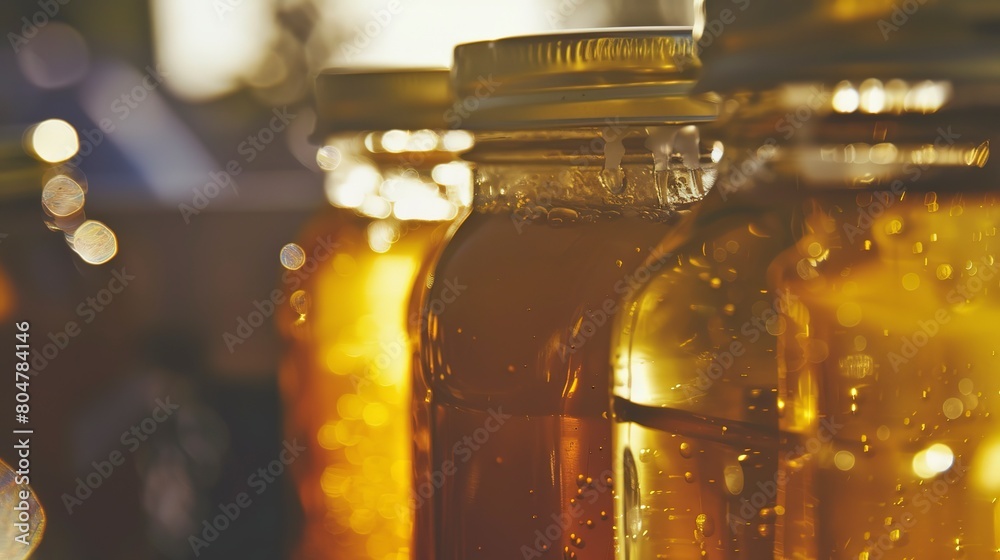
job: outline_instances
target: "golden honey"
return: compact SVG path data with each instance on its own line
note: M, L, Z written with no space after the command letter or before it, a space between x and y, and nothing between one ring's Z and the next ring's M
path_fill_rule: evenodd
M817 48L812 67L780 66L756 76L711 72L713 62L729 68L728 50L706 60L708 86L734 92L719 125L726 149L716 189L657 246L673 262L623 303L630 313L619 316L613 354L616 474L623 482L617 513L620 558L817 559L996 558L999 548L1000 434L992 411L1000 385L995 375L997 343L991 332L1000 312L996 227L1000 223L995 166L990 163L991 121L998 114L971 79L989 76L986 68L922 59L929 51L943 57L951 52L915 21L896 37L913 50L889 60L874 46L871 65L837 58L839 50ZM732 42L762 36L732 28ZM879 32L876 20L858 16L864 30ZM970 39L989 51L992 43L970 31ZM942 7L932 2L925 8L930 22ZM808 2L828 9L845 2Z
M440 560L466 558L607 558L612 554L614 485L608 410L609 328L622 296L637 285L636 270L679 213L701 198L714 179L711 152L693 125L712 119L717 107L710 99L688 97L696 66L688 30L646 29L514 38L457 47L454 73L459 105L468 109L465 125L476 132L476 147L464 156L475 168L474 212L460 226L435 267L428 292L422 297L419 383L427 387L422 409L431 428L429 456L417 478L416 515L430 529L417 537L417 557Z
M412 490L414 441L426 441L426 430L411 428L411 330L417 323L408 309L418 273L433 261L452 225L466 213L471 197L471 172L456 156L471 145L470 134L446 129L444 113L451 106L447 70L402 72L326 73L316 80L320 119L318 134L325 140L316 159L326 173L326 194L332 205L303 229L297 243L282 248L281 309L278 321L288 347L281 374L281 390L286 407L285 436L303 443L307 450L291 467L303 515L302 531L295 548L295 558L405 559L410 557L414 518L409 506Z

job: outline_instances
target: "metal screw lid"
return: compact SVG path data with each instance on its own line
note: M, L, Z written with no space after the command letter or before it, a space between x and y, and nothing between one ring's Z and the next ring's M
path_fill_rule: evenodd
M705 67L698 91L728 92L769 89L783 83L817 81L863 80L869 78L913 80L950 80L956 82L997 81L1000 77L1000 3L993 0L768 0L703 0L695 31Z
M444 114L451 108L453 102L448 69L427 68L423 69L328 69L319 74L315 81L317 113L316 136L320 138L328 134L340 132L435 129L439 130L449 128Z
M715 96L690 96L691 91L700 71L700 62L695 54L691 29L687 27L659 27L595 30L517 37L459 45L455 50L453 82L457 98L453 112L449 114L452 125L475 130L504 130L596 126L612 121L623 124L648 125L707 121L717 116L718 106Z

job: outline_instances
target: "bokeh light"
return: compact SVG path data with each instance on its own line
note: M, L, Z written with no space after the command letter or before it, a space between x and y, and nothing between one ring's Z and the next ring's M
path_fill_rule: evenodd
M42 161L50 163L58 163L68 160L77 154L79 147L79 139L75 128L64 120L58 119L49 119L29 128L25 135L25 147L27 151Z

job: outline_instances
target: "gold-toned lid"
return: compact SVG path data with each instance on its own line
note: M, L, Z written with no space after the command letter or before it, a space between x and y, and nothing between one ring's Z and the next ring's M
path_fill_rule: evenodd
M517 37L459 45L455 50L453 81L457 99L450 120L469 130L509 130L606 125L609 121L624 124L646 125L707 121L718 115L718 105L714 96L691 96L690 92L700 70L700 62L695 54L690 27L659 27L577 31L555 34Z
M418 69L328 69L318 74L315 84L317 114L316 137L321 140L328 134L344 132L433 129L438 130L449 128L445 115L453 103L449 71L442 68Z
M1000 3L995 0L771 0L767 2L751 2L747 0L701 0L703 4L695 31L705 68L697 90L724 92L767 89L782 83L819 81L862 80L869 78L913 80L949 80L957 82L997 81L1000 75Z

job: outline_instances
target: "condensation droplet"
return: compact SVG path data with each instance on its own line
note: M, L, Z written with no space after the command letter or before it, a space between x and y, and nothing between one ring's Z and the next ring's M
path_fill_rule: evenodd
M715 527L714 522L711 517L704 513L700 513L695 517L696 530L702 537L709 537L713 535Z
M560 208L554 208L548 212L548 222L555 224L572 223L577 221L579 218L579 213L575 210L572 209L559 207Z
M679 452L682 457L686 458L690 458L693 452L692 448L690 444L686 442L680 444L679 448Z

